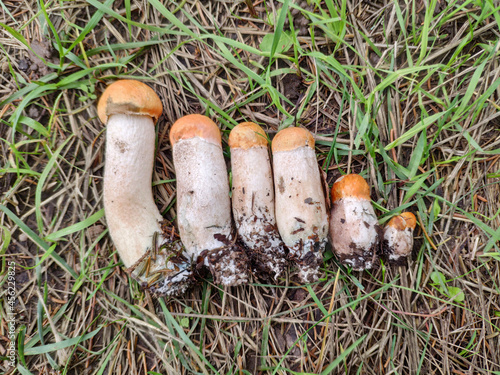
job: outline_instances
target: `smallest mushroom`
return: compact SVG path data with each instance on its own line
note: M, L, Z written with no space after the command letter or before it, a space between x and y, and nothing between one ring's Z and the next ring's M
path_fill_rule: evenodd
M416 219L413 213L409 212L405 212L392 218L387 224L384 229L382 248L382 252L385 257L387 257L389 263L399 265L404 265L408 256L411 254L413 247L413 234L416 224Z

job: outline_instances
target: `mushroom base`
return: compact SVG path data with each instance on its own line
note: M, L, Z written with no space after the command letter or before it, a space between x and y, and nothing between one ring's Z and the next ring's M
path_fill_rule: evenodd
M335 254L342 264L352 267L353 270L360 271L372 268L377 255L380 240L382 232L377 220L373 207L370 201L351 197L346 197L335 202L332 207L330 218L330 241Z
M319 271L322 261L322 256L321 252L317 252L309 251L303 256L299 258L295 258L294 261L298 271L298 275L301 282L308 283L316 282L318 279L320 271Z
M272 247L264 248L265 247L250 248L245 246L246 253L250 261L252 272L260 279L265 280L272 279L276 280L283 272L286 265L286 254L283 246Z
M390 246L389 241L384 238L381 245L381 257L389 264L395 266L407 266L408 262L408 255L398 254L395 250L394 246Z
M148 290L158 296L165 296L178 295L184 292L191 284L193 279L192 262L185 254L185 250L180 240L175 240L173 237L174 232L169 222L164 220L161 224L162 234L157 234L158 238L157 243L159 244L156 249L149 248L145 254L133 265L126 270L132 278L140 283L141 287Z
M178 295L186 291L193 279L192 275L191 264L183 255L175 255L170 246L169 250L158 252L155 256L150 249L135 265L126 270L130 276L139 283L143 289L147 289L151 292L159 296L163 296Z
M357 271L361 271L366 270L372 268L376 259L376 255L375 248L371 248L368 250L356 247L354 243L351 243L351 252L347 254L343 252L335 250L333 247L334 252L341 263L347 266L350 266L353 270Z
M298 270L298 275L301 282L308 283L317 281L319 276L319 269L321 265L324 251L326 246L327 240L318 238L318 236L314 236L314 238L310 238L304 243L301 241L293 247L289 247L290 252L288 256L292 264L296 265Z
M234 245L211 250L208 254L205 260L214 278L214 282L226 286L236 286L244 284L248 282L248 259L244 251L238 246Z
M401 266L407 264L407 257L411 254L413 247L413 228L408 227L402 230L389 225L384 228L383 239L381 245L381 254L388 263L392 265Z

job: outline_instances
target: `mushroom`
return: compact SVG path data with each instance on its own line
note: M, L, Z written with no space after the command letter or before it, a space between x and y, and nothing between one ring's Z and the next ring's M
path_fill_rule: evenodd
M197 261L203 254L207 254L204 261L209 267L217 283L225 285L239 285L247 281L247 260L243 251L234 245L233 240L228 178L226 166L222 150L220 130L215 123L206 116L194 114L185 116L176 121L170 131L170 141L172 146L177 185L177 220L181 239L189 256Z
M379 242L379 225L370 198L370 189L364 178L356 174L349 174L341 177L333 184L331 191L332 203L329 234L333 250L341 262L359 271L372 268Z
M297 265L301 282L312 282L317 280L323 252L327 242L328 224L328 217L325 196L323 189L320 172L315 153L313 135L304 128L292 127L279 131L272 141L273 164L276 206L276 219L279 232L283 241L290 251L289 256Z
M232 184L232 205L233 215L239 236L248 248L248 254L251 259L256 275L260 276L269 274L276 279L283 271L285 264L285 251L276 226L273 181L273 176L270 159L267 135L259 125L251 122L246 122L238 125L231 130L229 137L229 144L231 152Z
M162 104L155 92L146 84L132 80L119 80L108 86L98 102L98 116L106 126L106 141L104 180L104 207L109 231L120 257L132 276L142 284L161 294L176 294L184 291L188 285L190 274L188 261L180 254L182 250L178 241L171 241L164 233L165 224L153 199L151 180L154 160L155 140L154 126L162 112Z
M382 252L388 259L389 263L400 265L404 265L408 256L411 254L413 247L413 234L416 224L416 219L414 214L410 212L405 212L392 218L387 224L384 229L382 248Z

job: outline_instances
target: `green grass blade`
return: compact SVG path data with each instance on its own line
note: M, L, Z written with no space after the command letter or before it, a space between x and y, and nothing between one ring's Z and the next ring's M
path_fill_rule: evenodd
M325 370L321 372L321 375L327 375L331 374L334 369L345 360L346 357L365 339L367 335L365 334L357 340L338 357L330 364L329 364Z
M69 339L64 340L57 343L53 343L31 348L26 349L24 353L26 356L33 355L38 355L48 353L69 347L80 344L82 342L92 338L100 332L102 328L98 328L93 331L87 334Z
M95 223L99 220L104 216L104 210L103 208L86 219L70 226L57 231L48 235L44 239L48 241L56 241L61 239L61 238L71 234L85 229L89 227Z
M50 246L45 242L32 230L9 209L5 206L0 204L0 210L6 213L15 224L18 225L22 232L23 232L37 245L46 252L50 250ZM52 252L51 256L61 268L65 269L69 273L76 279L78 278L78 274L68 265L64 259L57 254L58 253Z

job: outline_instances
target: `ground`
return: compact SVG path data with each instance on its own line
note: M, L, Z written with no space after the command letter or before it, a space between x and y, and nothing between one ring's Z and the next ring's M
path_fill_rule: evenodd
M500 204L500 89L499 48L500 18L496 2L464 0L356 1L347 0L269 1L184 0L180 2L95 0L64 2L6 0L0 3L0 156L0 296L3 321L0 327L0 367L7 374L421 374L500 374ZM229 163L228 131L240 121L256 121L272 136L286 126L303 126L315 134L318 163L326 173L328 186L344 173L360 173L367 179L380 225L404 209L417 215L414 251L406 267L393 267L380 263L371 271L355 272L339 264L329 249L325 254L320 281L306 286L298 283L292 266L277 282L251 281L249 285L222 289L207 276L182 296L160 299L142 291L124 270L107 231L102 199L105 131L96 114L96 101L107 85L120 78L136 78L150 85L160 95L164 109L156 127L157 145L153 181L155 200L165 219L175 220L175 180L168 137L170 125L184 114L201 113L210 116L222 129L225 155ZM8 360L10 343L15 342L15 366ZM9 318L15 322L15 335L10 336Z

